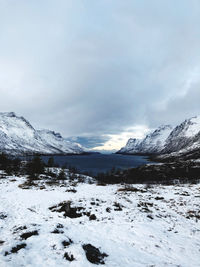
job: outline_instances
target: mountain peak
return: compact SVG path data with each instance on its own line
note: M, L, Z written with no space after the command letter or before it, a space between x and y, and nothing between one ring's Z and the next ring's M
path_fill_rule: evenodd
M11 117L16 117L16 116L15 112L0 112L0 116Z
M157 130L161 130L170 129L174 128L170 125L168 124L166 125L162 125L157 128Z
M131 137L127 143L126 146L121 149L118 153L127 153L131 154L136 153L146 154L157 153L170 153L184 150L187 151L194 149L200 148L200 116L196 116L191 118L187 119L179 125L174 128L170 125L162 125L152 132L147 135L144 139L139 142L134 141Z
M197 134L200 130L200 116L197 116L193 117L185 121L187 125L185 133L187 137L191 137Z
M13 112L0 112L0 152L10 153L15 154L21 154L26 153L33 154L31 153L50 154L80 154L84 152L81 146L75 143L65 140L60 134L53 131L47 130L43 130L39 131L35 130L29 122L23 117L19 117Z

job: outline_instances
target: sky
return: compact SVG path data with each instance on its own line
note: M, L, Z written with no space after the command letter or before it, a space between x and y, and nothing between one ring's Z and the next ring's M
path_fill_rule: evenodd
M101 0L28 0L0 0L0 112L12 111L27 118L35 128L47 128L61 133L64 137L68 137L81 142L87 147L105 150L115 150L123 146L130 137L142 138L146 133L162 124L170 124L175 125L190 117L200 115L200 0L194 0Z

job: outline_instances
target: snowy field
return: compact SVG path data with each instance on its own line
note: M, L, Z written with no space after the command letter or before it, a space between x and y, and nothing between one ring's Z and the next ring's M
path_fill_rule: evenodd
M21 185L27 180L23 178L11 177L4 179L0 179L0 266L27 266L41 267L52 266L64 266L79 267L96 266L88 260L84 246L89 244L97 249L102 255L101 263L105 262L105 266L113 267L162 266L178 266L191 267L200 266L200 185L190 185L160 186L148 187L144 185L135 185L129 190L122 185L110 185L106 186L86 183L68 181L64 184L54 185L41 180L36 182L33 186L28 187ZM62 208L67 209L67 204L71 211L71 218Z

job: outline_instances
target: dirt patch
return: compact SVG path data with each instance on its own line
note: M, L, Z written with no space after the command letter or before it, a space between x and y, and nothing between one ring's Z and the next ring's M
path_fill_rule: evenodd
M64 231L57 228L56 228L50 233L59 234L63 234L64 232Z
M93 214L89 216L89 220L96 220L97 219L95 214Z
M63 240L62 243L63 247L65 248L71 245L73 242L69 237L68 240Z
M13 234L17 233L18 231L27 230L27 226L25 224L24 226L20 226L14 229Z
M6 218L7 218L7 214L3 213L5 212L0 212L0 219L3 220Z
M64 218L65 217L76 218L83 216L82 215L80 212L81 210L85 210L84 209L83 207L71 207L71 202L67 201L68 202L63 201L65 202L62 202L55 206L50 207L49 209L53 212L59 212L63 213Z
M111 208L107 207L106 210L106 212L110 213L111 212Z
M65 232L62 230L60 230L64 228L64 226L63 225L59 223L59 225L58 223L56 227L51 233L58 234L62 234Z
M23 184L18 185L19 188L24 189L30 189L34 186L37 186L37 184L30 180L25 181Z
M154 219L152 215L150 214L148 214L147 217L152 220Z
M187 191L183 191L185 192L180 193L180 195L185 196L190 196L190 195Z
M66 252L65 251L64 257L65 259L71 262L75 260L74 256L73 255L73 254L70 255Z
M161 197L157 196L156 198L155 196L155 200L164 200L164 197Z
M56 227L56 228L60 228L58 229L63 228L65 227L62 225L62 224L58 223Z
M74 189L69 189L67 190L66 191L66 192L70 192L75 193L78 191Z
M106 257L107 257L109 256L105 253L101 253L99 249L95 247L90 244L86 244L82 246L85 252L87 260L92 263L95 264L105 264L104 259Z
M147 202L139 202L137 206L140 207L142 212L150 212L152 211L148 208L151 207L153 206L153 203Z
M4 244L6 242L1 240L0 241L0 246Z
M186 213L186 218L189 219L194 218L192 219L196 219L196 221L200 220L200 211L190 210Z
M146 193L147 191L147 190L134 187L126 187L124 188L120 188L116 191L119 192L134 192L137 193L135 192Z
M28 232L27 232L20 235L21 239L25 240L31 237L32 236L40 235L39 234L37 230L34 231Z
M112 205L116 208L113 210L118 211L122 211L122 205L120 203L116 202Z
M14 247L13 246L10 252L6 251L4 255L6 256L12 253L18 253L18 251L26 247L27 246L26 243L23 243L19 244Z
M71 207L71 202L69 201L64 201L55 206L50 207L49 209L53 212L59 212L63 213L64 218L65 217L74 218L82 217L84 215L88 216L90 220L96 220L96 216L95 215L90 213L90 212L85 211L85 208L81 207Z
M99 182L95 185L100 186L106 186L108 184L100 182Z
M43 185L38 188L41 190L43 190L47 188Z

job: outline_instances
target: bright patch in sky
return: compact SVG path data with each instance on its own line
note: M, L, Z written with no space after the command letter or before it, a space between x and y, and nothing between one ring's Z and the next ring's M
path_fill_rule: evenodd
M141 139L149 132L149 128L148 128L145 126L134 126L136 127L131 127L126 129L126 131L119 134L115 134L105 135L110 138L108 141L107 141L101 146L94 147L92 150L98 151L114 151L118 150L124 146L125 146L129 138L134 138Z

